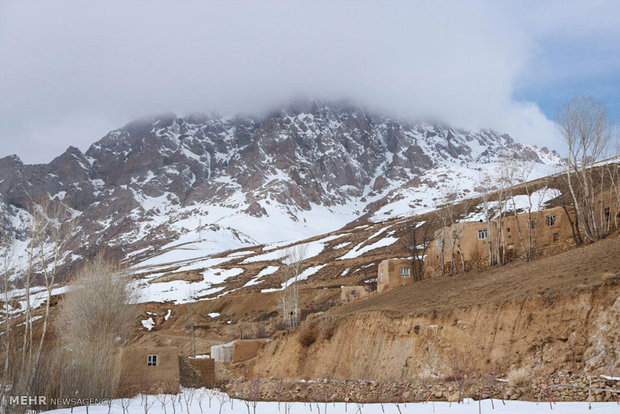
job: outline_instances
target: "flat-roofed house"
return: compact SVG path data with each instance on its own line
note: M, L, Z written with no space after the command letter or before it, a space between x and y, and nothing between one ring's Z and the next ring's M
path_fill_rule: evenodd
M387 259L380 262L378 267L377 282L377 292L381 292L388 289L397 287L413 283L413 273L411 260L403 259Z
M480 221L459 222L445 228L438 230L428 249L424 264L427 269L439 269L443 258L445 268L450 269L452 262L452 250L454 252L455 267L460 268L464 262L466 269L484 266L489 262L489 240L491 234L493 243L499 243L501 253L506 255L505 261L523 255L524 249L534 249L539 254L550 248L572 240L572 229L571 222L575 216L569 217L561 206L530 213L519 213L516 217L511 213L504 217L499 227L497 219L492 220L490 229L486 222Z
M179 354L177 347L160 347L156 346L146 347L129 346L121 349L117 357L120 364L120 374L118 382L118 395L123 396L132 396L139 393L148 394L156 394L160 393L175 394L179 392L180 381Z

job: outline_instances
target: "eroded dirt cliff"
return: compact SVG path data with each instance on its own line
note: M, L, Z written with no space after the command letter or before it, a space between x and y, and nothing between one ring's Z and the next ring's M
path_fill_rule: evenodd
M616 238L535 262L457 280L431 281L389 292L309 318L296 332L278 334L250 366L243 367L246 374L253 377L371 379L395 380L416 377L450 377L464 372L479 375L493 373L501 375L518 368L525 368L534 375L547 375L554 372L620 374L620 270L617 265L620 240ZM458 295L471 295L472 285L479 292L488 292L484 299L469 300ZM587 271L580 271L585 259L592 261ZM575 261L573 273L563 267L569 266ZM445 305L446 297L452 298L452 306Z

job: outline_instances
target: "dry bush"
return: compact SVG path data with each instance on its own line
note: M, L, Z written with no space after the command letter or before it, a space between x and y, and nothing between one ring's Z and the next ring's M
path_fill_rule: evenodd
M133 330L133 326L138 316L135 301L134 292L129 289L130 276L112 262L99 256L85 264L68 287L57 316L56 330L60 347L59 368L61 373L59 378L66 394L87 395L93 397L109 397L113 394L119 368L115 358L117 349L126 343Z
M337 320L333 317L325 317L319 322L319 327L321 334L325 339L330 340L333 336L337 327Z
M280 318L278 318L271 323L271 335L269 336L272 336L278 332L287 330L286 329L286 325L284 321Z
M311 303L300 311L300 321L304 321L312 314L324 312L338 305L339 305L339 301L333 298L331 298L319 303Z
M299 334L298 339L299 343L304 347L308 347L313 344L316 340L318 336L318 331L316 323L311 324L305 323L302 327Z
M518 369L512 369L507 373L507 377L510 386L516 389L522 389L530 386L532 381L530 373L524 368L520 368Z
M238 334L235 336L241 339L257 339L270 337L267 333L265 325L263 323L255 322L240 322L237 324Z

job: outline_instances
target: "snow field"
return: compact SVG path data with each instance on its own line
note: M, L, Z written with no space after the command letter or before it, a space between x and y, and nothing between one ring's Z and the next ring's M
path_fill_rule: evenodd
M401 404L388 403L384 404L375 403L363 404L338 402L334 403L314 402L257 402L255 408L253 402L230 398L220 391L204 389L184 389L179 395L137 396L130 399L112 400L110 405L99 405L87 407L66 408L49 411L47 413L64 414L135 414L139 413L154 414L182 413L187 414L229 414L233 413L268 414L338 414L342 413L351 414L481 414L580 414L588 413L607 414L620 412L620 404L613 402L602 402L592 403L590 410L587 402L559 402L550 407L549 403L518 401L483 400L479 402L469 399L459 404L446 402L421 402Z

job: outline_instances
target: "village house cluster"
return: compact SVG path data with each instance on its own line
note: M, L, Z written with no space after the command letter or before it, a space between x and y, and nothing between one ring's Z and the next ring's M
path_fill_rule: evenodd
M470 270L474 268L483 268L489 264L491 254L499 255L504 262L529 254L534 250L538 256L550 250L571 243L573 236L574 214L570 208L554 207L535 212L504 216L501 220L496 218L489 223L480 220L459 222L438 230L429 245L424 260L424 266L428 273L441 273L441 269L449 269L455 267ZM377 292L413 283L413 260L400 258L385 259L379 264L377 272Z
M576 216L572 208L553 207L530 213L511 214L485 222L480 220L458 222L437 230L429 243L423 261L425 272L439 274L456 267L465 270L486 267L493 264L493 258L505 262L533 255L539 256L574 244ZM156 393L160 392L177 393L188 371L192 371L202 384L217 385L216 364L226 364L244 362L257 356L268 341L267 339L239 339L227 343L212 345L210 354L194 358L180 356L177 347L125 347L118 355L122 368L119 379L119 390L128 395L147 392ZM411 258L392 258L379 262L377 272L377 293L414 283L414 262ZM343 303L362 299L373 293L368 285L342 286L340 298ZM603 209L602 222L611 220L609 209Z

